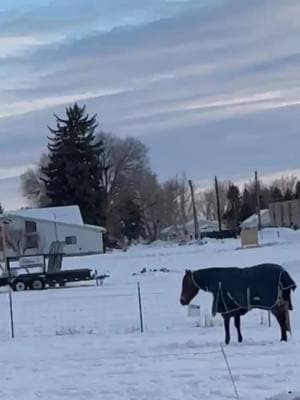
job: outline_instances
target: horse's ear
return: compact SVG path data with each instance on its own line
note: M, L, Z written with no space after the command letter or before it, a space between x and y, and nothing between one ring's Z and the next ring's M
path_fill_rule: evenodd
M191 275L191 270L187 269L185 271L186 275Z

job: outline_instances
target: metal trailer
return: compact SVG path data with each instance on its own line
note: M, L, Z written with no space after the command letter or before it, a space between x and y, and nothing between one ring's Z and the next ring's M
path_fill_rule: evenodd
M58 285L61 287L65 286L67 282L72 282L87 281L95 279L95 275L93 269L74 269L72 270L66 270L55 272L30 273L22 274L10 278L6 277L0 278L0 286L10 285L14 291L21 291L29 289L32 290L40 290L44 289Z

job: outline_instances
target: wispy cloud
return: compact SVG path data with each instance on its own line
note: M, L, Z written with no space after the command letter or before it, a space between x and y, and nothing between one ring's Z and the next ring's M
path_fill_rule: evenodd
M184 169L194 176L203 177L220 171L230 175L237 170L242 173L255 165L269 172L275 169L288 169L296 167L298 162L293 152L300 144L297 134L300 94L299 74L300 60L300 4L298 0L208 1L133 0L129 2L105 0L71 0L52 1L45 1L42 6L3 12L0 16L1 30L4 36L0 41L0 50L6 48L9 40L12 48L2 53L0 91L0 142L13 159L13 146L21 147L19 143L26 134L25 150L20 157L20 162L25 165L31 162L27 154L32 147L31 160L45 144L47 131L46 126L51 123L52 111L63 112L64 105L76 101L87 103L89 112L98 112L102 128L123 135L132 134L142 136L151 149L153 164L164 177ZM245 150L245 145L259 148L250 155ZM7 134L14 139L14 143L7 144ZM5 168L10 166L7 158Z

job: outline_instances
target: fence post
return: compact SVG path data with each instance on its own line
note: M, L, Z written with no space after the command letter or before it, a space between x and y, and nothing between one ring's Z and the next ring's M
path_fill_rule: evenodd
M10 316L11 332L11 336L13 340L15 336L14 330L14 326L13 311L12 294L12 290L9 281L9 298L10 312Z
M12 295L11 282L11 278L10 263L6 253L6 225L11 221L2 216L1 219L2 237L3 257L5 265L5 269L8 276L8 280L9 292L8 290L9 298L10 319L11 333L11 337L13 338L15 337L14 330L13 308Z
M138 281L138 296L139 308L140 324L140 330L142 334L144 332L143 319L142 306L141 299L141 295L140 284Z
M260 311L260 318L261 316L260 321L261 325L264 325L264 318L263 311Z

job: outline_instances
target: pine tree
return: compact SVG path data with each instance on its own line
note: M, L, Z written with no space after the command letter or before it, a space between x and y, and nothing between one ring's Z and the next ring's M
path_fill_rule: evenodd
M293 197L292 192L288 187L284 195L284 200L292 200Z
M274 202L278 202L283 200L283 196L281 190L276 186L272 189L271 196L271 201Z
M0 204L0 215L4 213L4 209L1 203Z
M242 200L242 204L240 212L240 221L243 221L250 217L255 211L255 207L253 207L252 197L249 191L245 188L243 192Z
M239 188L233 184L232 183L229 187L227 194L227 199L229 202L229 207L227 211L224 215L224 219L226 219L227 223L230 228L234 229L238 226L241 204L241 198Z
M85 223L94 224L103 224L104 207L104 199L102 185L102 170L100 162L100 156L102 152L102 146L101 142L96 142L94 132L97 126L96 115L90 117L85 112L85 107L80 107L76 104L66 109L66 120L55 115L56 121L56 129L49 128L52 136L48 138L49 162L47 166L42 168L42 173L46 177L42 178L45 184L47 197L50 199L50 206L79 205Z
M123 224L123 233L130 241L138 239L140 237L145 235L140 207L136 203L130 199L128 199L123 203L120 211L119 209Z
M298 199L300 198L300 181L297 181L297 182L295 186L295 198Z

